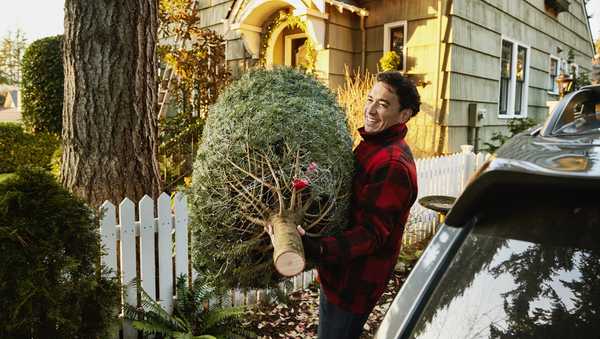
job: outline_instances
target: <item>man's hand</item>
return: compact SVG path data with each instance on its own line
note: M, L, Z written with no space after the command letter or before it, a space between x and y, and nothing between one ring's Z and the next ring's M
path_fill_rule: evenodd
M301 237L303 245L306 258L316 264L320 263L320 258L322 251L321 243L319 238L314 238L309 236L306 232L301 226L302 225L297 225L297 232Z

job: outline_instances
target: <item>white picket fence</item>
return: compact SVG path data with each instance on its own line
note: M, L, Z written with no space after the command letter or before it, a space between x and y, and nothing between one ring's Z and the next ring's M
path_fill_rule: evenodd
M130 283L136 279L141 279L141 287L167 311L171 312L174 299L175 278L183 273L194 278L197 274L190 269L188 254L191 245L188 238L188 215L186 197L178 192L173 198L163 192L155 203L148 195L143 197L136 206L132 201L126 198L116 208L111 202L105 202L101 207L102 213L100 225L101 238L105 253L102 258L102 263L119 275L121 281L126 287L126 296L123 302L132 305L137 305L137 293L135 284ZM419 189L418 198L429 195L445 195L458 196L475 170L489 157L486 153L475 154L468 151L447 156L416 160ZM437 215L416 203L411 210L411 214L403 242L407 244L418 242L433 234L437 225ZM247 291L235 290L230 292L227 302L234 306L255 304L266 296L266 291ZM291 279L291 291L283 282L280 287L287 293L307 287L315 278L315 271L307 271ZM123 322L123 338L136 338L136 333L127 322Z
M474 173L491 155L483 152L476 154L471 151L472 146L464 145L462 153L457 153L446 156L441 156L429 158L417 159L416 162L418 186L419 190L417 200L423 197L433 195L442 195L458 197ZM411 209L409 220L407 223L403 240L404 245L410 244L422 241L430 236L435 232L438 222L438 214L424 207L416 202Z

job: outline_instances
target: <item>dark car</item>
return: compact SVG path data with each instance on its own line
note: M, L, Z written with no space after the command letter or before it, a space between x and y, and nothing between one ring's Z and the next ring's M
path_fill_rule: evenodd
M377 333L377 338L600 338L600 86L587 86L563 98L544 125L515 136L497 151L496 155L482 167L454 204L449 213L391 305Z

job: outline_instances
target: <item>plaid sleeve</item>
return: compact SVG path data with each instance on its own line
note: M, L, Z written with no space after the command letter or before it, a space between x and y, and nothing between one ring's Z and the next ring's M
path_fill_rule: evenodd
M409 174L406 169L400 162L390 161L376 169L367 184L356 194L360 194L359 201L363 201L361 208L364 212L360 220L354 220L355 224L343 233L321 239L321 260L324 262L339 263L340 261L351 260L357 257L369 255L386 243L393 227L398 226L397 221L410 199L412 189Z

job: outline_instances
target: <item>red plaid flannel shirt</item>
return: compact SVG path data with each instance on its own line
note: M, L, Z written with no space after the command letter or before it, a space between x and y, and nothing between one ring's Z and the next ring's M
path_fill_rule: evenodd
M341 308L357 314L370 312L383 292L391 276L398 257L405 223L417 195L417 187L416 170L411 151L404 140L407 130L406 124L397 124L375 135L367 135L361 127L360 131L363 140L354 151L357 162L357 169L353 182L353 189L351 224L347 230L332 236L321 238L321 255L318 270L320 282L329 302L337 305Z

